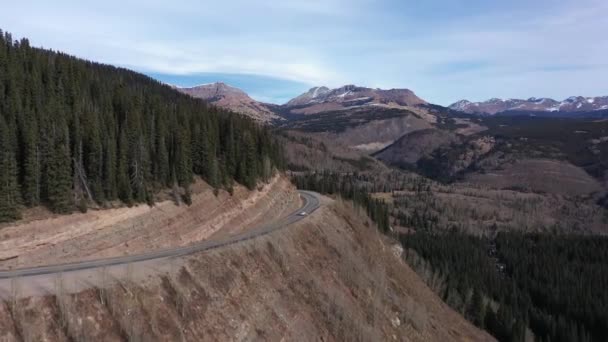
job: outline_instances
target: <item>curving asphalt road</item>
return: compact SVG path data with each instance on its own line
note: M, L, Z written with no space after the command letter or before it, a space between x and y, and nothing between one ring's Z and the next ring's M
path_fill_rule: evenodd
M308 215L320 207L319 194L308 191L299 191L301 197L303 201L303 206L286 217L276 222L251 229L241 234L218 240L207 240L194 244L182 247L158 250L141 254L84 261L82 262L68 263L4 271L0 271L0 279L5 279L61 273L77 271L132 263L166 258L183 256L195 253L214 249L259 237L284 228L303 219ZM304 212L306 215L299 215Z

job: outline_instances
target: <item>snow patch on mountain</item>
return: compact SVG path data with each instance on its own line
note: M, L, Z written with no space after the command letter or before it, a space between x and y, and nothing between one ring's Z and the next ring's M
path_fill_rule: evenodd
M317 106L308 112L323 110L320 105L324 105L327 109L331 108L335 109L346 106L350 106L349 103L365 100L369 100L369 106L373 103L392 104L403 106L413 106L421 104L426 104L427 102L419 98L410 89L392 89L386 90L361 87L352 84L333 89L325 87L315 87L286 103L284 107L300 107Z
M608 96L600 97L593 97L571 96L559 102L549 98L541 98L531 97L526 100L518 99L511 99L505 100L497 98L493 98L482 102L472 102L465 100L459 101L449 106L451 109L472 114L474 113L492 115L507 111L547 112L588 112L600 110L605 110L608 105Z

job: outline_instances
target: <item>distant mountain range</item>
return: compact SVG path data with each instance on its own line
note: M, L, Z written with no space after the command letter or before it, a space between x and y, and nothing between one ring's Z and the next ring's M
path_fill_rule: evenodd
M219 82L187 88L173 87L184 93L207 101L212 104L249 116L258 121L266 123L282 120L285 116L307 114L315 114L371 106L389 108L407 108L428 103L417 96L409 89L396 89L384 90L348 85L334 89L323 87L315 87L282 105L262 103L253 99L240 89Z
M254 100L245 92L237 88L219 82L188 88L174 87L180 91L213 104L248 116L262 123L272 123L307 115L349 110L363 110L377 108L410 110L429 122L435 119L429 115L429 108L433 107L446 112L450 110L467 114L487 116L499 115L504 116L514 115L556 117L608 117L608 96L600 97L590 97L574 96L561 101L548 98L510 99L505 100L496 98L481 102L473 102L466 100L458 101L447 108L430 104L408 89L383 89L362 87L354 85L347 85L333 89L323 86L313 88L282 105L265 103Z
M596 111L608 110L608 96L600 97L592 97L572 96L560 102L549 98L530 98L526 100L520 99L508 99L506 100L495 98L482 102L471 102L467 100L461 100L449 106L450 109L470 114L493 115L509 112L536 112L545 113L544 116L568 116L563 113L586 113Z

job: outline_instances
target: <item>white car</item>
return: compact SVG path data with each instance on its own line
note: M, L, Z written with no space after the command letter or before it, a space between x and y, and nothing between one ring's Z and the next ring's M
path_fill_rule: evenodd
M297 215L301 216L305 216L308 214L304 211L302 212L301 212Z

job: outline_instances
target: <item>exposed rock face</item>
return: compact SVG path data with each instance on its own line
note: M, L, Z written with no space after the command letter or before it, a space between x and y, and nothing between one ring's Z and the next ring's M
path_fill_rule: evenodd
M450 109L472 114L485 114L492 115L508 111L545 112L554 112L575 113L608 110L608 96L600 97L592 97L572 96L560 102L549 98L530 98L526 100L518 99L510 99L506 100L495 98L482 102L472 102L465 100L459 101L449 106Z
M289 101L283 106L288 109L290 113L297 114L313 114L331 111L371 105L391 107L413 107L418 105L427 104L427 102L417 96L410 89L392 89L388 90L367 88L353 85L347 85L333 90L326 87L316 87L312 88L307 92Z
M203 85L190 88L175 88L180 91L193 97L202 99L210 103L229 110L246 115L257 121L265 123L280 119L280 117L270 109L268 105L254 100L243 91L239 89L220 82Z

